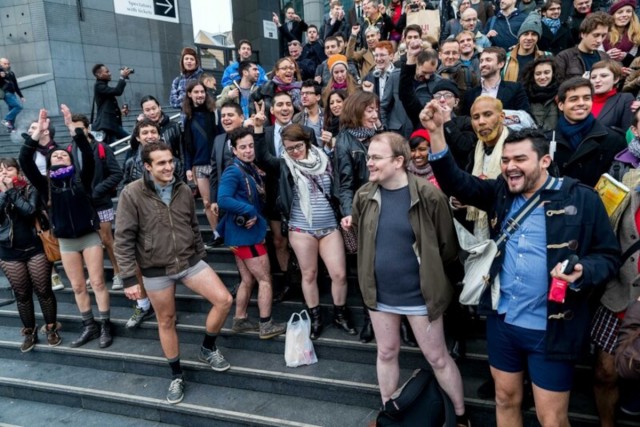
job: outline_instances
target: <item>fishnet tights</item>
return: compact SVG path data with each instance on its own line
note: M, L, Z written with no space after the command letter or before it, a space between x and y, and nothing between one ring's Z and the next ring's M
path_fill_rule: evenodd
M35 292L40 304L44 319L47 324L55 324L57 316L57 304L55 296L51 287L51 277L52 265L46 258L44 254L38 254L25 262L19 261L4 261L0 260L0 267L12 286L16 298L18 310L21 320L25 328L34 328L36 324L34 311L33 294Z

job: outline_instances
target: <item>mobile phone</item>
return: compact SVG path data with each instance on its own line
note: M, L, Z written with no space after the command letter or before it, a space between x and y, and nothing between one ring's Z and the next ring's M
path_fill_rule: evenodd
M550 287L548 299L551 301L558 303L564 303L566 296L566 291L569 284L564 280L556 278L553 278ZM579 259L577 255L570 255L562 264L562 274L571 274L574 270L575 266Z

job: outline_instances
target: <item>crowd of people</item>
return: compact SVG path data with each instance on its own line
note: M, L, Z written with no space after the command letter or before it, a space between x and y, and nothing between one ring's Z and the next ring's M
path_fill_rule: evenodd
M153 95L143 97L123 169L108 144L126 135L117 100L133 71L123 67L116 87L105 64L94 65L96 119L61 109L74 143L59 147L45 109L30 126L19 159L0 159L0 266L14 288L23 329L22 351L30 351L38 341L32 294L40 301L48 345L60 345L52 271L36 233L36 221L50 227L60 242L63 269L71 283L84 326L72 348L97 338L101 348L112 343L108 290L103 272L103 245L114 267L113 287L137 302L128 329L156 315L161 345L173 375L166 400L180 403L185 389L176 330L175 284L178 280L211 303L199 358L218 372L231 367L215 342L235 299L232 332L256 331L262 340L284 334L286 326L270 317L273 303L291 297L296 269L300 271L302 299L311 317L310 339L319 339L326 324L318 284L321 259L331 281L332 324L344 333L377 343L377 371L382 403L388 401L399 386L400 343L419 347L455 408L457 425L470 426L464 403L463 381L454 359L464 356L464 331L471 320L457 303L465 253L460 248L461 234L502 241L477 311L485 315L489 362L493 381L498 426L522 426L523 382L531 383L538 421L544 426L569 426L568 410L576 363L594 348L594 395L602 426L614 426L617 410L640 415L638 383L620 381L613 362L626 308L640 297L638 278L638 168L640 164L640 26L636 1L553 0L357 1L346 11L340 0L332 0L321 25L307 24L291 6L273 17L284 53L268 73L254 59L250 41L238 40L237 60L226 67L220 84L202 68L196 50L186 46L180 55L180 73L172 83L169 104L183 112L179 121L170 121ZM204 260L206 252L224 244L234 253L241 281L231 292ZM631 190L610 219L594 187L606 172ZM356 266L365 316L358 330L346 301L348 265ZM12 130L20 91L1 67L0 76L10 111L4 124ZM203 242L196 217L194 189L199 193L213 236ZM443 314L452 309L455 335L452 349L445 344ZM247 309L256 281L259 319L250 319ZM570 284L560 300L550 290L560 281ZM439 12L440 22L420 21L424 11ZM272 280L270 257L283 275L279 284ZM89 285L98 305L99 321L94 320ZM579 257L572 271L565 271L563 261ZM123 182L116 213L111 200ZM89 124L105 138L99 141L89 129Z

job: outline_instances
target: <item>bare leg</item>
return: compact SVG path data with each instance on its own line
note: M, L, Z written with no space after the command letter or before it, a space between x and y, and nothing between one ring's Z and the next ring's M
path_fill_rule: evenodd
M271 280L269 260L267 254L258 257L244 260L246 266L252 275L258 282L258 304L260 316L262 318L270 317L271 313L273 293Z
M340 232L337 230L330 234L319 240L319 249L320 255L328 270L332 283L331 287L333 303L338 306L342 306L346 304L347 294L348 291L346 277L346 258L344 248L344 243Z
M100 311L105 312L110 309L110 302L108 289L105 285L104 280L103 250L101 246L97 245L85 249L82 254L87 268L91 284L94 291L97 305Z
M518 427L523 425L523 421L521 409L523 394L523 372L512 373L499 370L491 366L491 373L495 382L496 400L496 414L498 427Z
M289 240L298 260L300 266L302 278L302 289L306 305L311 308L319 306L319 294L317 281L318 263L318 240L314 237L307 233L303 233L291 231L289 233Z
M117 263L114 253L114 240L112 230L112 222L101 222L99 232L101 240L107 252L109 258L113 266L115 275L119 275L120 270Z
M76 303L81 313L91 310L91 302L90 297L87 291L83 266L82 254L79 252L62 252L61 255L62 262L65 272L71 283Z
M233 303L233 298L217 274L209 266L191 277L182 280L185 285L194 292L202 296L213 305L206 319L206 331L210 333L218 333L221 329Z
M399 366L398 357L400 349L400 338L399 334L400 322L400 316L394 314L372 311L370 311L371 320L376 337L377 349L377 356L376 367L381 396L383 404L390 399L392 394L397 390L399 378Z
M533 384L533 391L537 417L542 427L569 427L568 411L570 392L556 392L543 389Z
M175 324L176 317L175 302L175 284L164 289L157 291L147 292L155 311L158 324L158 331L161 345L164 354L167 359L176 359L179 355L179 344Z
M246 266L243 260L236 256L235 257L241 279L240 285L238 286L236 294L235 315L236 318L247 318L247 309L252 292L255 280Z
M209 178L197 178L197 184L204 206L205 214L210 225L213 231L215 231L218 223L218 216L213 213L210 208L211 207L210 194L210 187Z
M431 366L440 385L452 401L457 415L463 415L465 412L463 388L462 380L459 369L449 354L445 343L443 323L442 316L430 323L427 316L407 316L417 342L425 357Z
M598 348L596 353L597 359L595 369L595 376L594 391L597 409L600 419L601 427L615 427L615 411L619 396L619 390L617 384L617 373L615 367L615 360L614 356Z

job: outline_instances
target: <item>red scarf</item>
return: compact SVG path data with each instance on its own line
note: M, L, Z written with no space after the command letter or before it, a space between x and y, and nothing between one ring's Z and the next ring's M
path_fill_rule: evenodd
M592 108L592 112L593 116L597 118L599 115L606 102L610 97L614 96L617 92L616 88L612 88L609 92L600 94L594 94L593 99Z

